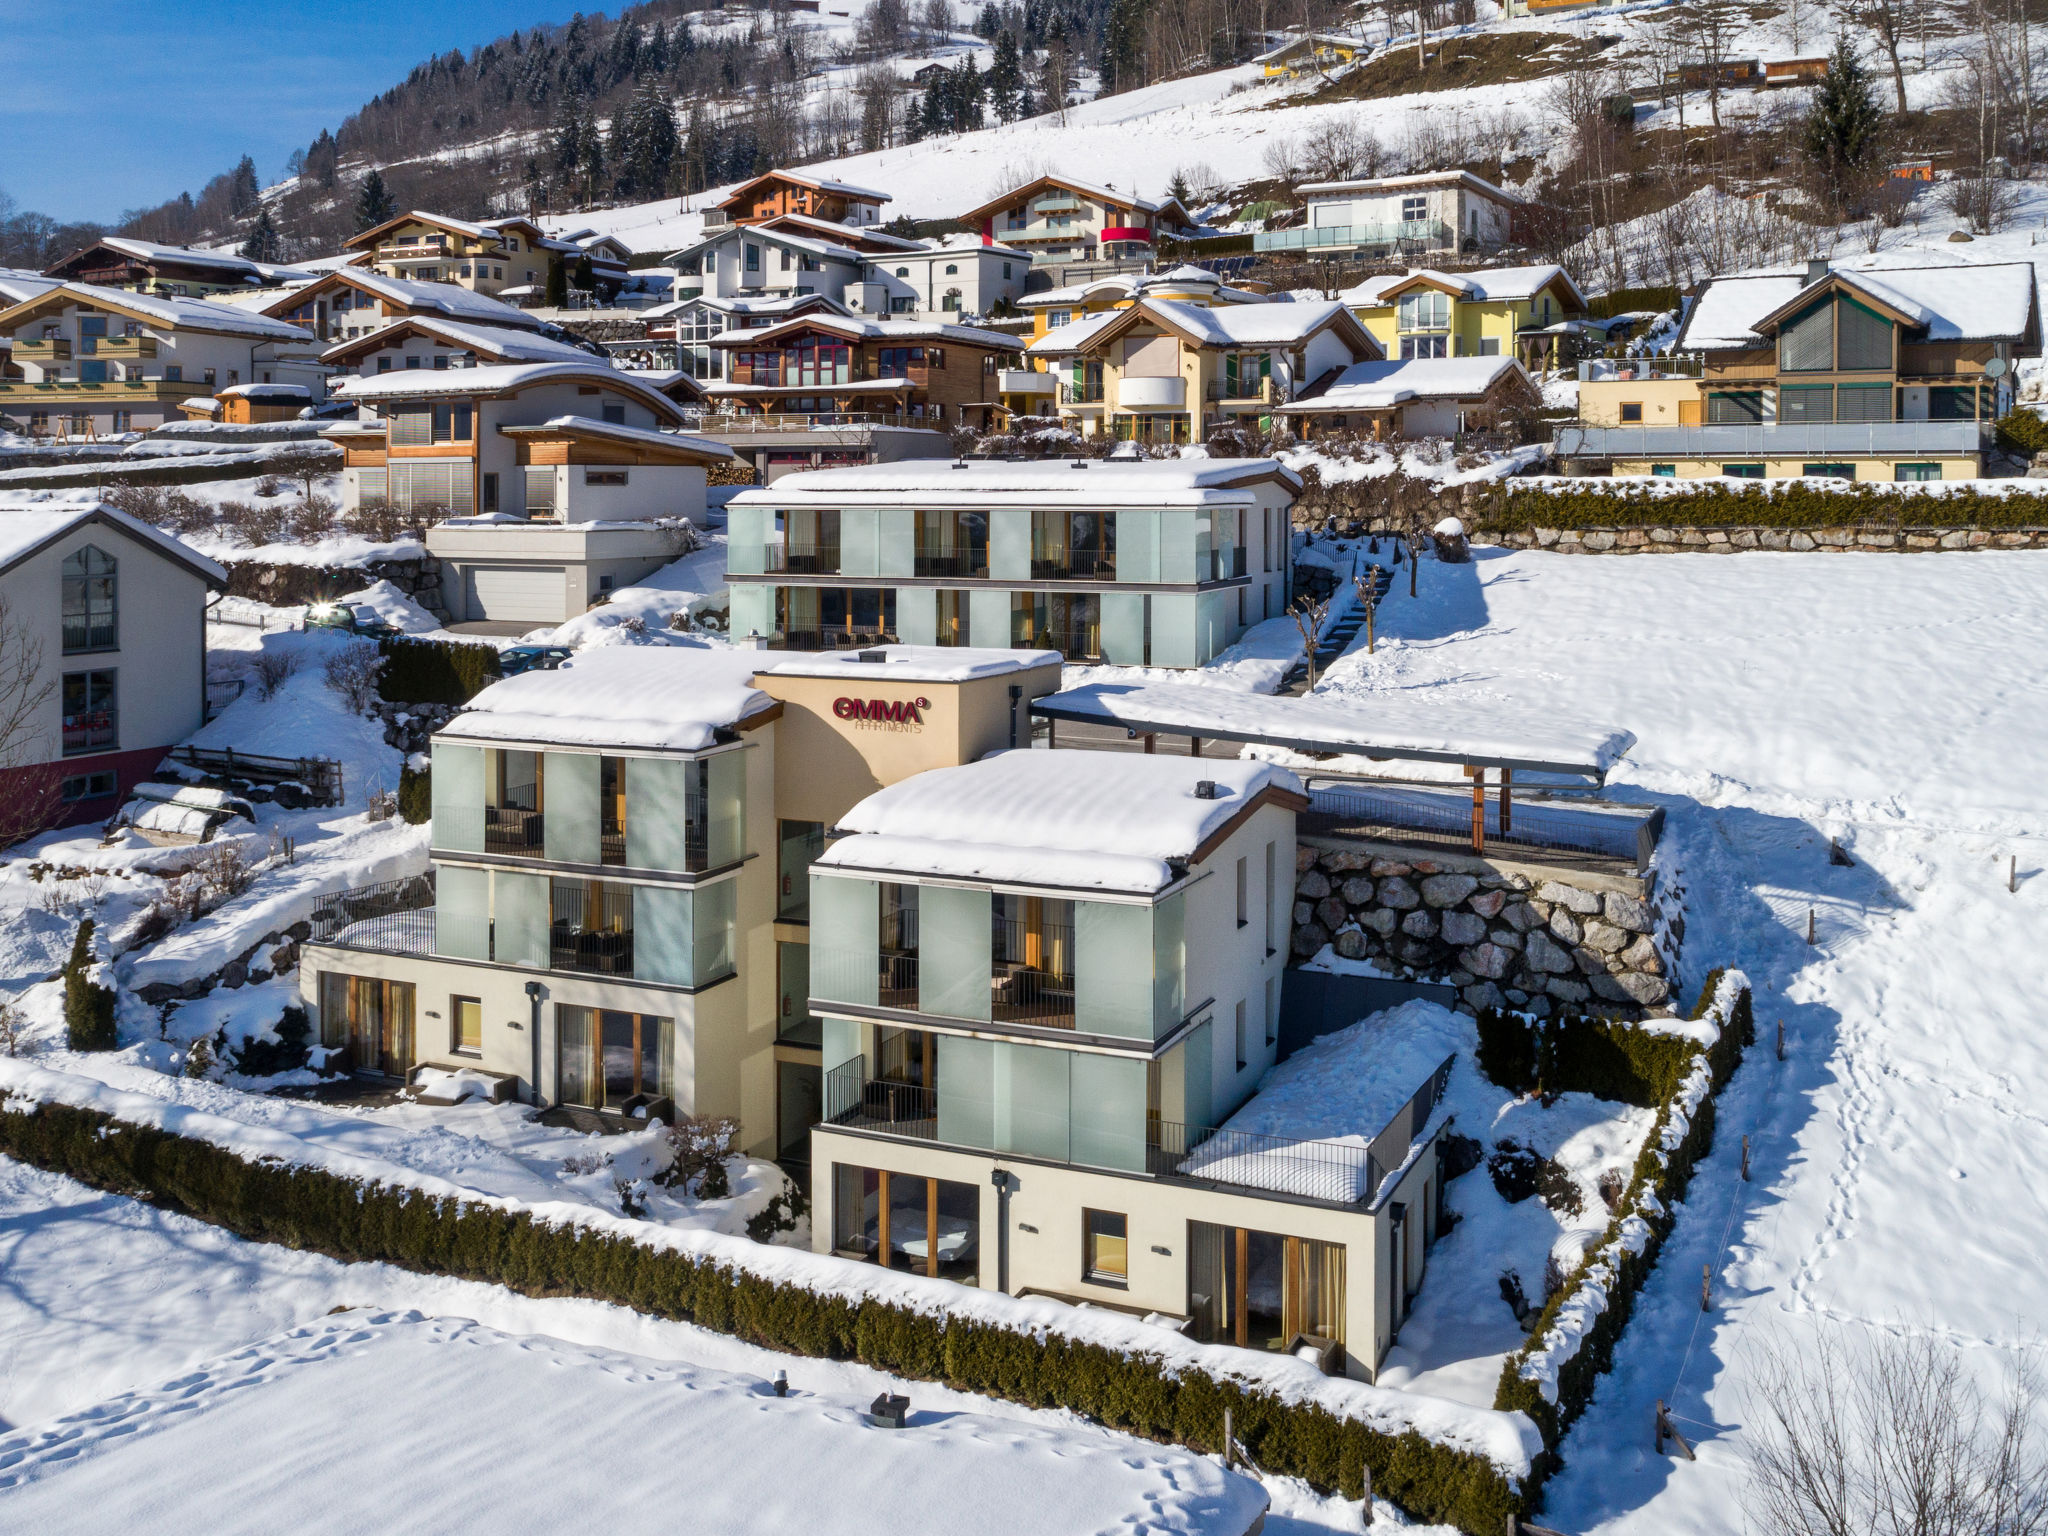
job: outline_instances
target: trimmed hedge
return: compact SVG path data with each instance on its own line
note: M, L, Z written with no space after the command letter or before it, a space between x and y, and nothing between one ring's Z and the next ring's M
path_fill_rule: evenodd
M1876 525L1887 527L2007 530L2048 526L2048 494L2025 492L1993 496L1971 488L1943 494L1869 486L1824 489L1794 478L1749 485L1737 490L1719 481L1663 494L1631 483L1593 477L1580 484L1548 480L1540 486L1503 481L1473 490L1463 515L1474 532L1529 531L1540 528L1713 528L1756 527L1807 529Z
M406 823L416 825L423 824L431 820L431 768L419 769L406 765L401 768L397 802L399 814Z
M1555 1055L1557 1091L1586 1091L1639 1104L1656 1103L1659 1109L1612 1221L1577 1269L1547 1301L1522 1348L1505 1360L1495 1400L1496 1409L1523 1411L1540 1426L1548 1452L1538 1463L1533 1481L1540 1485L1561 1462L1556 1450L1565 1432L1589 1403L1631 1315L1634 1300L1653 1269L1697 1162L1712 1150L1716 1098L1755 1036L1751 992L1741 990L1710 1051L1683 1037L1651 1034L1638 1026L1566 1019L1554 1027L1562 1037ZM1519 1365L1554 1325L1560 1311L1585 1280L1587 1269L1606 1252L1614 1254L1617 1273L1608 1290L1606 1307L1592 1322L1574 1354L1557 1368L1557 1402L1547 1401L1537 1383L1520 1375ZM1681 1087L1703 1054L1709 1071L1709 1090L1694 1108L1684 1136L1660 1161L1660 1146ZM1648 1236L1638 1252L1619 1246L1623 1223L1633 1216L1643 1221ZM1701 1018L1718 991L1723 971L1708 975L1690 1017ZM1497 1018L1488 1026L1498 1037L1509 1026ZM1644 1196L1655 1195L1655 1206L1644 1210ZM1658 1098L1636 1096L1662 1087Z
M64 1009L68 1048L76 1052L111 1051L118 1047L115 991L91 980L93 919L82 919L75 936L73 950L62 971L64 979Z
M384 662L378 677L379 696L388 702L403 704L433 703L460 706L501 676L497 648L483 645L386 636L378 644Z
M2032 457L2048 449L2048 422L2037 411L2024 407L2017 407L1995 423L1998 446L2009 452Z
M1259 1467L1358 1499L1369 1468L1374 1490L1420 1518L1491 1536L1528 1507L1523 1493L1488 1460L1405 1432L1393 1434L1194 1369L1166 1370L1159 1358L1050 1334L1042 1337L971 1319L928 1315L885 1303L832 1297L637 1242L625 1234L545 1224L522 1212L346 1178L321 1168L246 1160L212 1143L120 1122L102 1112L14 1099L0 1113L0 1153L100 1188L139 1196L255 1240L314 1250L345 1262L377 1262L497 1284L531 1296L582 1296L701 1326L788 1353L840 1360L1043 1408L1063 1408L1120 1431L1216 1452L1226 1408L1238 1437Z

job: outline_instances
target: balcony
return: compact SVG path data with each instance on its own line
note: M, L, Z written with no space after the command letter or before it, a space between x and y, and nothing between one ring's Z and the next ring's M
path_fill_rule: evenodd
M969 579L987 579L989 571L986 546L946 547L920 545L915 549L914 574L919 577Z
M996 372L998 393L1033 394L1054 394L1058 388L1058 382L1053 373L1029 369L1003 369Z
M916 952L883 950L878 955L877 1000L879 1006L915 1010L918 1006L919 964Z
M1060 384L1059 389L1059 400L1062 405L1101 405L1104 401L1104 390L1100 381L1077 387L1071 384Z
M1455 234L1448 225L1435 219L1381 224L1321 226L1258 233L1254 235L1254 251L1260 254L1345 249L1418 250L1455 248Z
M764 547L763 572L768 573L835 575L840 573L842 560L840 543L828 542L768 544Z
M1116 556L1114 552L1087 552L1077 551L1055 559L1032 559L1031 574L1033 580L1090 580L1113 581L1116 577Z
M629 928L619 931L582 929L557 919L551 926L549 934L549 966L552 970L631 978L633 974L633 931Z
M53 361L67 361L73 357L73 343L70 339L58 337L31 341L25 340L17 341L12 351L17 362L46 364Z
M1442 1097L1452 1062L1447 1058L1369 1142L1308 1139L1245 1132L1149 1119L1143 1129L1142 1172L1157 1179L1323 1205L1372 1207L1389 1176L1402 1167ZM866 1057L855 1057L826 1075L822 1126L938 1143L945 1089L870 1077ZM1003 1147L979 1147L974 1150L1003 1152ZM1138 1127L1132 1126L1134 1155Z
M1717 425L1694 427L1563 427L1557 432L1553 451L1561 457L1656 457L1726 459L1763 458L1801 459L1853 455L1969 455L1979 453L1989 442L1992 423L1967 421L1915 421L1870 423L1815 423L1796 425Z
M1126 377L1120 382L1118 405L1121 410L1178 410L1184 408L1186 395L1186 381L1178 376L1168 377Z
M865 649L873 646L900 643L896 631L885 629L868 631L788 629L777 632L769 638L769 648L775 650L821 652Z
M545 856L544 816L541 812L510 807L485 807L484 851L488 853L537 858Z
M1202 579L1216 581L1242 578L1248 574L1247 551L1241 547L1212 550L1209 554L1207 565L1207 574Z

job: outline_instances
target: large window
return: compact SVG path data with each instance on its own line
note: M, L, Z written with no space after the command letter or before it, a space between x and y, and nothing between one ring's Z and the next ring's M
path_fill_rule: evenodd
M1791 425L1831 422L1834 418L1833 407L1834 390L1829 386L1813 387L1785 387L1779 391L1779 423Z
M1101 598L1094 593L1020 592L1012 594L1012 646L1056 650L1071 659L1097 658L1102 655Z
M979 1189L974 1185L836 1163L833 1169L833 1247L840 1255L969 1285L977 1284L979 1268Z
M1762 422L1764 398L1760 391L1710 393L1707 402L1707 420L1709 425L1757 425Z
M1197 1339L1268 1350L1283 1350L1300 1334L1341 1344L1345 1336L1345 1248L1339 1244L1200 1222L1189 1222L1189 1304Z
M914 575L921 577L988 577L988 513L981 511L919 511L914 513Z
M809 921L809 866L824 850L824 826L819 822L780 820L778 824L778 889L777 918L787 921Z
M544 853L544 754L535 751L508 749L485 749L486 782L484 848L486 852L539 858Z
M841 566L841 515L837 509L792 509L783 515L784 535L781 567L769 562L768 568L806 574L837 574Z
M607 881L555 878L550 881L550 963L551 969L630 977L634 974L633 886Z
M881 1006L915 1009L918 1004L918 889L915 885L887 882L880 884L880 914L877 1003Z
M1823 303L1783 327L1780 333L1780 366L1783 371L1828 371L1834 367L1835 307L1832 303Z
M62 682L62 753L67 756L112 750L118 746L117 673L112 669L97 670L64 674Z
M115 559L95 546L87 545L73 552L62 562L62 647L65 655L118 649Z
M1031 572L1033 579L1115 579L1116 570L1116 514L1112 512L1076 512L1037 510L1032 513Z
M1917 462L1913 463L1900 463L1895 466L1894 477L1896 481L1910 482L1937 481L1943 478L1941 464L1932 462Z
M1401 331L1432 330L1445 330L1449 324L1449 300L1447 295L1439 291L1429 290L1401 295L1397 302L1397 329Z
M897 632L897 605L895 588L785 587L776 591L777 625L784 645L791 649L845 649L895 641Z
M673 1021L666 1018L624 1011L557 1005L557 1097L567 1104L625 1112L649 1100L673 1096Z
M1890 370L1893 365L1891 324L1880 316L1853 301L1845 299L1838 304L1838 367L1844 371L1871 370Z
M320 1044L332 1049L346 1049L349 1070L401 1077L412 1066L415 990L412 983L326 972L320 976Z
M1448 357L1448 337L1441 335L1405 335L1400 338L1400 355L1403 360L1438 358Z
M1072 1028L1075 1015L1074 960L1074 901L1065 899L998 892L992 896L992 1014L997 1021Z

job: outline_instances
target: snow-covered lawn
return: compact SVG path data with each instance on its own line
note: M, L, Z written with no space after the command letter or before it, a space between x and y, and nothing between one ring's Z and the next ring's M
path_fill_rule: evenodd
M1948 1341L1996 1388L2005 1347L2037 1351L2048 1286L2037 1252L2048 1209L2036 1170L2048 1163L2048 1054L2031 966L2048 925L2048 811L2038 779L2048 740L2039 659L2048 645L2048 554L1583 557L1480 549L1471 566L1424 565L1420 600L1398 593L1382 607L1378 655L1349 654L1318 690L1371 709L1376 698L1429 699L1477 719L1497 703L1634 732L1638 743L1611 778L1617 796L1667 805L1666 842L1690 888L1683 977L1689 998L1710 966L1739 964L1755 982L1759 1041L1721 1099L1716 1143L1592 1406L1564 1444L1565 1471L1550 1485L1545 1523L1573 1532L1738 1533L1755 1362L1796 1350L1820 1331L1898 1330ZM1657 1397L1672 1403L1701 1453L1696 1463L1651 1454L1648 1412ZM1433 1258L1421 1315L1442 1298L1462 1227ZM1701 1265L1712 1273L1714 1311L1699 1310ZM1450 1187L1460 1204L1486 1192L1468 1176ZM1752 1182L1737 1176L1742 1135L1752 1146ZM1467 1275L1477 1308L1494 1276ZM1853 864L1830 863L1829 839L1839 838ZM1771 1049L1782 1018L1788 1059Z
M1112 1434L1073 1418L890 1377L858 1365L781 1356L729 1337L586 1300L526 1298L498 1288L238 1240L211 1226L0 1160L0 1477L21 1481L0 1491L7 1522L65 1528L63 1511L119 1509L128 1525L166 1531L277 1529L273 1499L291 1491L295 1529L563 1528L550 1478L605 1477L579 1494L619 1529L675 1529L682 1497L690 1530L873 1530L877 1507L913 1522L931 1511L944 1531L1015 1531L1026 1507L1031 1531L1240 1529L1219 1518L1251 1491L1213 1460ZM1359 1508L1278 1479L1271 1484L1271 1536L1362 1530ZM911 1398L912 1428L880 1445L855 1415L884 1389ZM481 1422L489 1424L472 1448L489 1462L436 1481L419 1467L446 1461L449 1426ZM792 1397L777 1401L767 1388L778 1369L788 1371ZM1398 1514L1381 1502L1373 1529L1402 1528ZM795 1515L775 1501L801 1489L809 1502ZM691 1438L662 1442L686 1418ZM900 1507L885 1489L917 1488ZM305 1478L336 1478L307 1497Z

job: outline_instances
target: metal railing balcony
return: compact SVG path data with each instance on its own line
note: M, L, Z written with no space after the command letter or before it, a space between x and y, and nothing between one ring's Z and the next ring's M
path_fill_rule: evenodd
M1075 1027L1075 985L1073 975L1025 966L1003 967L999 962L991 979L991 1017L996 1022L1071 1029Z
M575 929L559 922L551 926L549 937L549 968L553 970L623 977L633 976L633 932L630 928L621 930L595 930Z
M842 562L841 545L837 542L770 543L764 547L763 572L771 573L832 575L840 572Z
M436 952L436 877L430 872L331 893L317 899L310 919L309 943L379 952L426 956ZM477 942L456 948L472 953L489 954L488 919L471 919L477 931L466 936Z
M1379 224L1307 227L1254 234L1254 250L1259 253L1345 248L1450 248L1457 237L1449 225L1437 219Z
M882 950L878 954L877 1006L914 1010L918 1007L919 985L919 962L916 952Z
M1033 559L1031 563L1032 580L1114 580L1116 576L1116 556L1113 551L1103 552L1074 552L1057 559Z
M986 579L989 573L987 547L928 547L920 545L915 551L914 574L919 577L960 578Z
M484 852L538 858L544 856L545 838L545 822L543 812L511 807L486 807L485 808Z
M1060 384L1059 393L1060 404L1072 405L1104 403L1104 390L1101 383L1078 387L1068 384Z
M1821 458L1860 454L1876 456L1974 454L1988 444L1992 425L1989 421L1897 421L1893 422L1732 425L1724 424L1687 427L1561 427L1554 438L1553 451L1561 457Z

